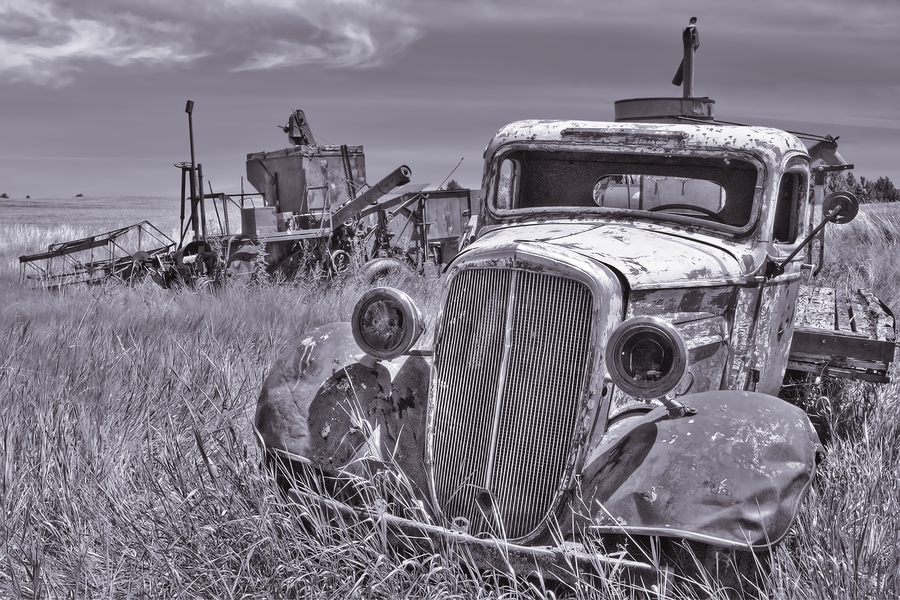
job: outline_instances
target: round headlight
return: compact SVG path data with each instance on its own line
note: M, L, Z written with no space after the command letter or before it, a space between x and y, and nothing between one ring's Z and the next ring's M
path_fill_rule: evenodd
M393 288L379 287L365 293L354 308L351 325L355 341L363 351L376 358L390 360L407 352L416 342L424 329L424 322L419 310L408 295Z
M628 394L643 399L660 398L676 387L686 371L687 350L683 340L673 326L666 322L652 317L636 317L623 322L611 335L606 352L607 369L614 384Z

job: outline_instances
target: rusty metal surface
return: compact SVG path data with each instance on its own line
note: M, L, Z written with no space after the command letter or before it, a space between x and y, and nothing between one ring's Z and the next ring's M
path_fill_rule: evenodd
M755 359L752 368L759 372L758 383L744 388L768 394L777 395L784 379L793 331L799 287L799 276L789 275L769 280L763 290L763 299L761 308L755 318L757 331L753 355Z
M817 454L822 448L804 412L772 396L748 392L717 391L685 397L685 401L697 414L672 419L662 407L635 421L628 433L595 449L585 462L581 490L582 514L590 517L595 533L621 533L675 536L720 545L758 549L773 546L784 537L814 476Z
M732 312L738 293L737 286L725 286L711 287L698 286L692 287L638 291L631 293L625 318L640 316L653 316L671 323L682 336L689 351L687 363L688 381L681 388L681 393L695 393L721 389L723 382L723 374L731 353ZM631 410L646 408L647 402L628 395L616 387L612 393L610 404L609 419L613 420ZM599 444L601 439L594 439L591 444Z
M749 390L774 395L778 393L785 373L792 335L799 283L799 275L783 275L755 286L739 287L734 309L731 339L732 348L723 383L724 389Z
M246 166L248 180L264 197L266 205L275 207L281 212L321 214L323 210L332 210L350 199L344 165L345 159L339 145L309 145L273 151L248 154ZM347 152L350 178L361 186L366 180L365 158L362 146L347 146Z
M263 258L268 273L288 280L303 272L315 277L336 275L360 262L390 257L403 261L421 273L432 273L455 256L462 244L465 216L470 210L471 190L421 192L426 183L412 189L396 190L409 182L411 170L403 165L373 185L366 184L365 158L362 146L316 145L303 111L296 110L284 128L295 147L275 151L247 154L247 179L263 197L265 208L245 207L243 189L240 201L244 218L242 231L236 235L252 238L264 248Z
M542 472L539 462L550 449L533 454L537 442L528 442L529 436L546 434L557 447L553 452L561 464L544 466L549 481L542 482L545 498L538 501L542 507L537 513L551 512L560 500L560 492L570 487L572 473L586 449L584 442L596 431L598 435L604 429L608 406L609 384L603 374L603 344L622 317L623 310L621 285L613 272L594 261L564 253L550 245L522 243L503 245L466 253L466 259L455 262L447 278L451 289L454 281L470 272L492 272L497 276L533 278L538 275L570 285L582 284L594 299L582 317L589 316L587 355L578 360L586 369L585 378L565 409L574 419L567 433L554 434L547 430L550 423L547 419L533 421L520 432L508 431L521 440L511 445L490 442L494 435L491 414L484 414L487 439L477 436L470 444L465 436L438 436L437 428L447 407L442 404L460 390L438 393L439 382L457 381L459 362L465 355L441 357L451 347L444 341L460 335L470 317L453 317L457 310L447 303L441 318L442 327L436 332L436 354L429 419L429 437L428 460L434 471L435 486L442 479L448 487L433 492L438 501L457 491L469 500L461 501L473 509L474 495L469 493L469 486L508 496L512 488L492 487L476 467L482 459L491 456L508 470L507 482L530 482L531 472ZM483 366L497 370L484 384L497 395L486 399L483 412L494 413L499 407L514 419L518 411L530 414L529 420L563 400L559 390L541 379L552 370L551 361L530 362L526 355L504 360L506 343L504 333L499 340L493 339L500 353L492 363L487 355ZM501 322L492 328L484 325L486 331L502 332L507 331L537 353L542 346L555 347L538 326L540 310L561 300L555 297L542 300L528 299L521 314L531 311L533 320L518 324ZM471 466L470 472L440 473L441 465L451 465L451 461L438 462L436 453ZM575 318L563 305L551 318L558 319ZM526 539L534 537L524 526L516 531ZM515 294L508 294L502 301L516 306ZM508 517L502 501L496 517ZM547 514L538 514L527 518L543 520ZM449 447L435 450L437 443L448 443ZM547 403L540 411L532 402ZM529 367L525 372L519 372L516 365ZM578 342L559 339L570 346ZM514 344L513 337L508 337L511 350ZM470 519L467 507L462 514ZM526 393L531 385L533 397ZM507 429L516 421L510 419ZM476 447L486 443L482 451Z
M684 538L724 547L759 550L783 539L814 476L820 444L806 414L774 396L783 382L798 312L802 240L813 228L815 195L782 192L784 180L800 188L809 182L809 156L796 137L771 128L578 122L524 121L503 128L486 150L485 195L471 241L447 268L432 361L416 355L379 363L361 356L349 339L349 326L329 325L295 347L272 372L261 397L256 423L267 445L293 452L316 466L337 473L358 473L361 465L406 472L422 505L424 532L443 540L455 527L470 535L499 534L521 546L547 544L555 534L571 542L621 535L653 535ZM492 189L500 186L498 159L528 150L577 158L577 152L632 154L692 167L709 158L726 171L732 159L742 160L741 216L732 223L707 221L700 215L659 216L650 210L551 201L493 206ZM617 326L634 317L651 317L665 326L685 373L663 398L626 396L608 377L606 346ZM635 381L653 382L662 370L650 363ZM292 410L303 425L283 425ZM636 395L655 388L651 385L628 388ZM787 214L791 226L775 226ZM525 554L538 561L536 547Z
M761 275L771 256L786 256L796 245L772 243L772 230L781 170L787 166L808 173L808 156L802 143L795 137L782 131L766 128L713 125L672 125L567 121L522 121L502 128L487 148L484 181L486 197L479 219L479 237L498 229L514 229L522 225L540 223L544 225L577 224L588 229L592 225L612 223L619 227L632 227L659 234L660 244L667 244L662 234L668 234L717 248L709 251L712 255L730 254L739 262L741 276ZM757 165L758 176L750 223L742 229L736 229L700 219L661 218L658 214L639 210L615 210L593 207L563 209L555 208L533 208L498 212L492 205L497 183L499 158L517 147L525 151L607 153L611 155L654 157L676 156L697 160L734 158ZM811 213L812 197L803 201L797 235L803 237L811 226L806 216ZM661 255L647 247L632 255L638 262ZM800 263L799 258L788 265L786 274L796 274ZM667 269L655 270L648 266L648 271L665 278ZM733 269L729 266L723 270L729 274Z
M146 274L156 275L167 267L170 261L169 255L176 243L148 221L138 223L100 234L76 240L51 244L46 252L19 257L21 280L33 282L47 288L56 288L67 285L83 283L95 284L105 280L115 278L125 281L134 281Z
M616 123L584 121L525 120L512 123L500 129L485 150L485 158L487 167L502 146L519 142L527 143L531 148L541 148L543 144L548 144L555 150L563 143L584 149L595 149L603 146L614 148L618 151L638 154L711 150L740 149L754 154L767 164L779 164L785 155L791 152L807 154L805 146L793 135L781 130L763 127L734 126L717 124L683 125L639 123Z
M576 581L580 573L591 573L602 576L615 573L620 576L624 574L654 576L660 571L649 559L644 561L592 551L588 545L570 542L552 545L524 545L513 543L506 539L493 537L476 537L460 530L433 524L424 519L415 520L371 507L351 506L319 494L293 489L290 493L305 502L316 503L344 516L359 519L366 519L385 524L389 537L394 531L401 532L407 536L406 543L412 538L421 540L435 552L445 545L458 548L470 556L478 567L520 576L533 574L569 582ZM282 453L275 453L281 461L304 461L303 457Z
M784 536L813 477L820 444L804 412L776 398L756 393L725 391L700 394L685 398L697 413L672 419L663 407L635 420L616 436L609 436L585 458L580 476L567 501L555 509L568 539L585 540L608 534L677 536L722 546L758 550L775 544ZM355 363L331 377L309 409L309 441L303 454L280 450L278 446L269 450L348 476L372 476L373 470L400 470L411 480L416 494L425 501L421 465L422 440L403 436L406 426L424 432L418 383L406 388L411 393L402 409L396 395L386 393L391 373ZM449 521L438 518L438 526L428 525L437 515L423 515L417 519L425 533L451 532ZM420 364L410 372L427 375L427 366ZM529 552L533 559L547 550L538 547ZM470 543L469 534L457 535L462 542ZM385 518L403 521L381 509ZM354 510L371 510L361 505ZM406 383L418 380L414 374Z
M787 366L799 281L799 265L793 264L782 275L765 280L757 275L768 255L763 244L748 240L743 247L707 236L690 236L668 228L649 225L581 222L569 223L552 223L501 227L487 232L469 246L464 255L492 252L499 248L547 247L562 256L576 255L606 265L618 272L627 283L631 295L628 316L654 315L677 319L677 312L709 312L729 316L719 324L721 340L703 365L695 364L691 370L696 382L691 393L724 387L741 390L747 389L773 394L778 392ZM630 406L630 400L617 393L615 397L618 405L612 416ZM690 344L695 335L687 329L686 339Z
M308 425L309 407L320 387L341 365L354 363L364 355L354 341L349 323L332 323L303 335L290 346L271 368L264 382L257 404L255 423L258 431L267 447L278 448L302 455L309 451L310 433Z
M545 244L561 251L573 252L609 266L624 276L633 290L681 287L688 285L693 287L720 286L745 282L747 268L729 248L700 240L634 225L609 223L588 224L582 223L560 224L523 225L497 229L486 233L468 247L469 253L480 249L519 243Z
M715 101L708 98L677 98L661 97L659 98L639 98L619 100L615 102L615 121L620 122L648 121L659 122L668 119L674 122L680 117L685 116L700 120L713 120Z
M339 370L325 382L310 404L308 422L310 432L305 456L318 466L331 472L345 471L365 476L372 474L371 463L380 468L384 465L395 465L414 489L417 497L422 500L429 499L424 460L426 403L430 362L423 356L409 356L393 361L382 361L376 364L352 363Z
M266 448L280 450L304 457L328 471L352 470L359 459L393 460L423 490L427 490L424 471L425 419L431 359L422 355L403 356L392 361L376 361L366 358L355 342L349 323L332 323L318 328L302 336L275 364L266 379L257 403L255 426Z
M341 223L353 216L366 206L377 201L381 197L390 192L395 188L409 183L412 172L409 167L402 165L387 175L360 195L349 200L334 211L332 218L334 222Z

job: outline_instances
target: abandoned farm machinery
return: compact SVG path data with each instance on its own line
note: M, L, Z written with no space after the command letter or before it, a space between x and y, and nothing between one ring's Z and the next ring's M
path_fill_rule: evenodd
M50 245L48 251L20 257L21 280L52 288L78 283L96 283L110 279L129 281L148 275L163 286L242 280L265 277L283 281L301 277L322 278L360 269L370 278L391 270L406 270L434 276L464 245L472 201L479 198L479 192L465 189L427 189L427 184L411 183L411 169L403 164L372 185L367 183L365 157L362 146L317 144L303 110L295 110L283 128L293 146L280 150L247 154L246 176L256 193L229 194L205 191L202 165L195 162L192 101L187 102L192 160L174 165L181 170L181 208L177 243L147 221L79 240Z

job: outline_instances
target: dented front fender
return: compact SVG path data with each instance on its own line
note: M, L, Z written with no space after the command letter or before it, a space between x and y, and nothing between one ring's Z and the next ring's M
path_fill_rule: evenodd
M303 336L280 357L265 380L257 405L255 426L267 449L282 451L301 458L330 473L355 472L363 462L389 462L397 466L416 484L426 490L424 461L426 403L430 377L430 358L417 355L406 355L390 361L377 361L365 355L354 340L350 324L343 322L324 325Z
M309 433L308 420L310 404L322 383L337 370L360 359L363 352L357 347L348 323L331 323L320 327L294 341L287 350L277 361L267 376L258 400L255 420L256 428L267 448L276 448L300 455L304 455L309 443Z
M814 477L818 453L823 449L805 412L773 396L744 391L714 391L683 397L683 401L697 413L672 419L664 407L637 418L624 434L598 447L587 459L582 478L580 512L591 520L590 528L598 534L658 535L680 537L718 545L757 550L774 545L785 536Z

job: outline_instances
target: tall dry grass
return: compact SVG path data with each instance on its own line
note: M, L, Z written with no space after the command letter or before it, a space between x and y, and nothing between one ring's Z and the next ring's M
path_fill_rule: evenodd
M221 291L164 290L147 281L132 288L116 285L65 288L52 293L10 286L0 291L2 322L0 329L0 456L0 495L4 500L0 526L0 597L189 597L352 596L353 589L386 590L384 597L444 580L442 567L433 559L415 574L384 557L381 545L356 530L335 530L329 538L306 534L297 515L282 506L261 463L251 427L255 399L267 368L291 338L313 325L347 318L358 295L352 283L339 288L304 285L230 287Z
M825 268L820 276L822 280L838 286L863 287L871 289L889 306L900 310L900 222L900 205L894 204L863 205L856 219L845 225L826 227L826 241L827 259Z
M320 514L309 529L310 509L286 505L274 492L252 434L252 412L266 369L295 336L320 323L347 318L363 286L352 279L337 285L230 286L221 291L163 290L150 283L69 288L50 293L18 285L16 256L66 238L69 232L0 228L0 597L47 598L193 597L406 598L534 597L546 594L540 582L477 573L458 554L400 552L385 543L382 531L371 523L337 523ZM856 384L833 388L809 386L832 430L829 456L788 540L776 551L770 592L774 598L900 597L900 475L898 457L900 410L896 385L877 388ZM900 296L891 260L900 242L898 215L873 212L829 234L830 262L825 278L865 283L899 307ZM586 582L575 597L648 597L622 582ZM434 284L416 280L397 281L421 302L434 303Z
M812 401L811 410L818 415L830 435L827 460L820 466L816 481L790 539L778 551L776 578L780 598L900 598L900 381L900 370L895 362L891 372L895 382L888 385L825 382L809 385L805 393ZM818 282L840 289L870 288L890 307L900 309L900 205L864 205L856 219L849 224L826 228L826 263Z

